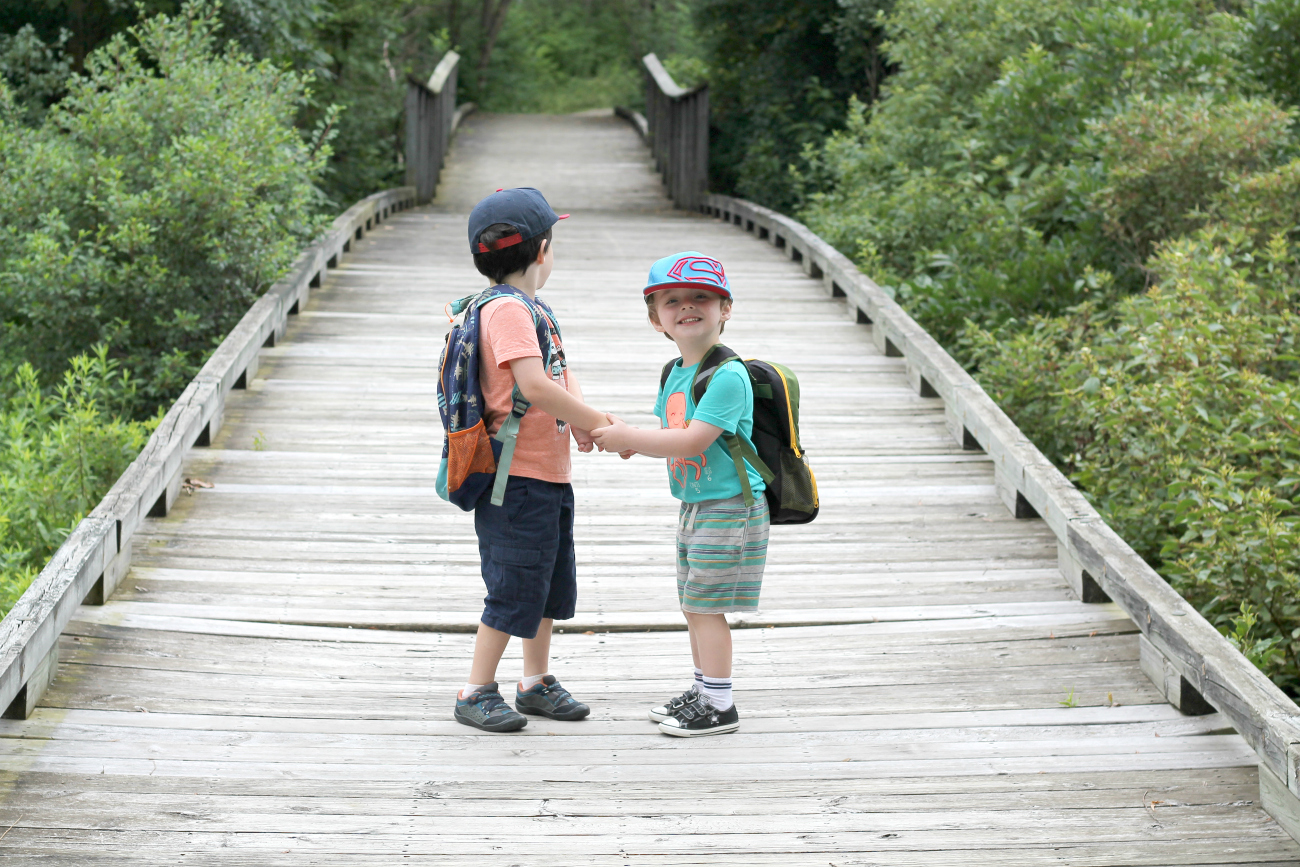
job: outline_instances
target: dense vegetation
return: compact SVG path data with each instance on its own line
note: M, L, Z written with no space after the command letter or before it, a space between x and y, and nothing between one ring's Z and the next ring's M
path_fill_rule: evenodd
M1300 690L1300 417L1296 382L1300 160L1294 107L1300 94L1300 2L1267 0L1237 6L1200 0L1147 0L1131 3L1030 0L899 0L885 20L887 58L898 67L876 106L852 105L846 128L809 153L801 170L802 218L893 291L917 318L973 369L985 387L1052 459L1076 480L1120 534L1276 681L1294 694Z
M209 353L322 224L321 195L315 183L330 154L322 133L304 136L293 124L309 93L309 77L216 44L214 16L203 6L176 17L154 17L115 36L87 56L83 74L60 82L62 100L47 108L38 81L18 97L0 81L0 373L0 604L6 611L47 558L135 456L153 425L151 418L183 388Z

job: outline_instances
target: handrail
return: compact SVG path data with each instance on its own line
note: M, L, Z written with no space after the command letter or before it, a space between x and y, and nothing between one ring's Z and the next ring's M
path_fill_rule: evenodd
M689 90L683 89L675 83L653 52L642 57L646 72L646 117L650 147L671 199L677 207L692 210L697 209L708 189L709 132L709 100L707 83Z
M405 178L407 184L416 188L418 201L423 203L433 198L452 136L461 119L474 108L473 102L456 108L459 53L449 50L438 63L426 84L409 75L405 107L406 143L405 148Z
M457 70L460 55L453 50L449 50L444 55L435 68L428 81L426 87L435 94L440 94L452 73ZM453 90L456 82L453 77L452 82Z
M415 204L416 190L402 186L366 197L336 219L324 236L303 251L281 279L256 301L170 408L137 457L98 504L76 527L0 624L0 706L8 717L26 718L55 671L58 637L81 603L103 604L130 566L132 538L146 516L165 516L181 489L183 462L192 447L209 445L220 427L227 394L234 388L245 388L257 371L259 350L284 336L288 316L298 312L327 269L334 266L353 243L392 213Z
M679 99L707 85L699 85L691 91L684 89L677 85L654 52L648 54L643 58L643 62L648 72L664 95L674 99Z
M835 248L798 221L744 200L713 194L705 195L700 209L757 234L788 253L834 297L844 297L858 323L872 324L872 339L887 356L902 357L912 386L923 396L942 398L949 432L966 448L982 448L994 462L996 489L1016 517L1042 517L1057 538L1060 566L1075 593L1085 602L1114 601L1134 620L1148 643L1142 652L1157 652L1173 670L1176 683L1171 686L1151 677L1173 703L1192 713L1200 698L1222 713L1260 757L1263 804L1295 836L1300 826L1289 817L1300 816L1296 803L1279 804L1279 792L1300 796L1296 765L1300 757L1300 708L1239 652L1118 535L1067 478L1032 443L962 367L884 291Z

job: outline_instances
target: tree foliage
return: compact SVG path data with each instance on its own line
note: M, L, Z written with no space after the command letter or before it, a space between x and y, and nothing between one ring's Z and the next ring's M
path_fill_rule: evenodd
M843 105L852 94L868 102L876 96L889 66L880 50L879 14L893 4L889 0L700 0L696 14L704 46L710 90L711 125L710 184L715 191L734 193L777 209L789 210L801 202L802 186L789 167L803 165L803 148L822 142L828 133L844 125Z
M0 538L0 595L11 601L81 516L94 505L139 450L157 408L171 402L226 333L322 226L316 181L329 155L328 142L301 135L292 123L309 94L310 77L217 44L218 21L211 6L195 3L177 16L156 16L113 37L85 58L85 72L66 83L64 96L32 127L30 105L21 108L0 82Z
M44 382L56 380L69 358L103 342L139 384L135 412L146 415L181 389L214 346L317 231L315 178L328 154L328 147L304 140L291 123L308 90L307 77L214 45L214 19L197 6L181 17L158 16L110 40L87 59L87 76L76 78L40 128L27 128L14 118L12 108L0 115L0 315L5 325L0 355L32 363Z

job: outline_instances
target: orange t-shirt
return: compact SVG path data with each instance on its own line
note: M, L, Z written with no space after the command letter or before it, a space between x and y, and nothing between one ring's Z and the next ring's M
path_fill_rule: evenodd
M497 299L484 306L480 314L480 381L486 404L484 415L489 433L494 435L512 408L511 397L515 383L509 364L513 360L530 357L543 358L531 313L522 303L508 299ZM529 477L557 483L571 482L571 465L568 426L561 428L555 417L531 406L521 421L509 475ZM567 375L556 376L556 382L567 390Z

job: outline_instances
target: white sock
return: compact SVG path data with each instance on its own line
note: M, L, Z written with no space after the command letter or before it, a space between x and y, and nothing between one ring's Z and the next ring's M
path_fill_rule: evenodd
M522 691L526 691L542 681L546 677L547 672L541 673L543 674L524 676L521 681L522 687Z
M694 667L694 684L697 689L702 689L703 677L703 673L701 669L697 667Z
M732 687L732 682L730 678L714 678L703 675L700 689L714 709L721 711L729 710L733 706Z
M458 697L462 699L469 698L467 697L487 684L478 684L466 683L463 687Z

